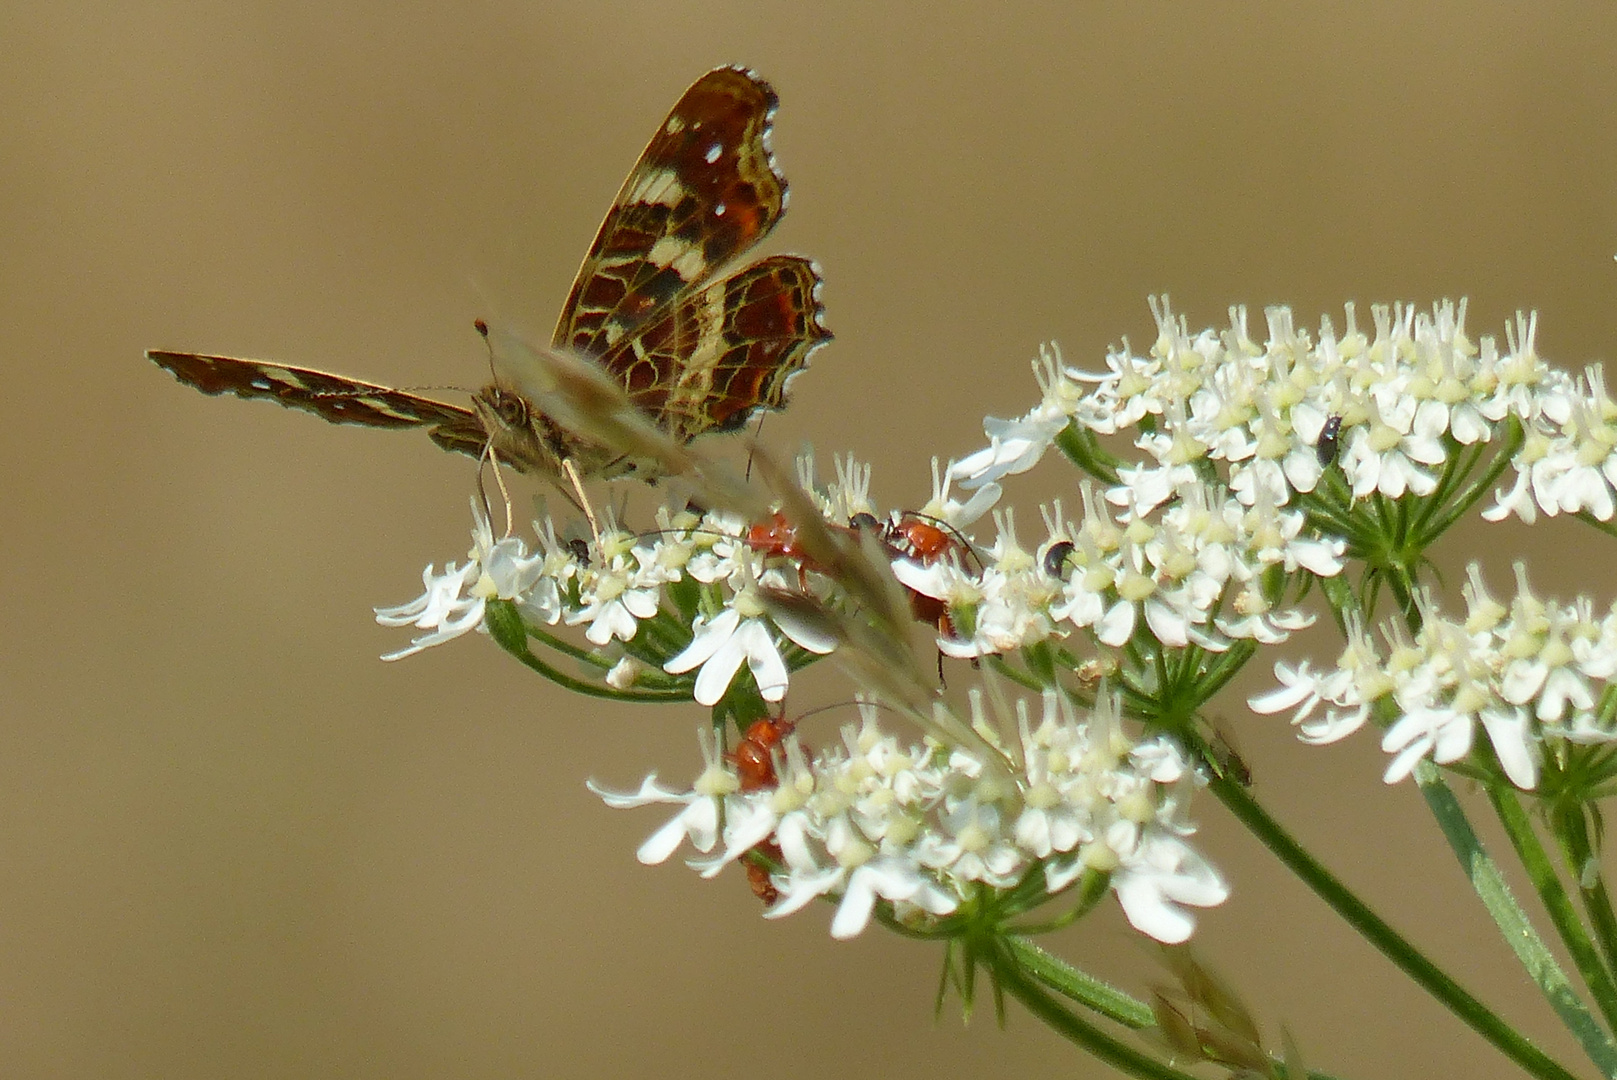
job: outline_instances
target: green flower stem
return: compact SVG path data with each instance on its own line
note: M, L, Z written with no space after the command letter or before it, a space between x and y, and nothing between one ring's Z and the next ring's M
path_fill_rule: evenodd
M1483 452L1481 444L1451 456L1437 489L1422 501L1413 521L1414 542L1423 547L1428 546L1470 510L1481 497L1489 492L1492 480L1497 478L1499 469L1509 464L1509 456L1499 456L1483 476L1472 481L1457 497L1453 492L1475 467Z
M1257 650L1257 644L1248 638L1237 642L1206 665L1196 681L1194 692L1198 707L1208 701L1239 673Z
M1081 471L1098 479L1108 485L1116 485L1119 479L1117 470L1120 460L1102 449L1094 433L1083 427L1076 421L1070 421L1056 436L1054 442L1058 449Z
M616 663L596 651L582 648L550 633L547 628L528 619L523 619L523 626L528 638L585 666L598 669L604 676ZM638 676L637 682L647 688L647 692L678 690L687 699L692 680L668 676L661 671L661 665L666 658L640 648L638 642L622 642L626 653L645 664L648 669ZM656 620L646 620L641 626Z
M529 639L537 639L548 648L568 656L581 663L599 668L604 672L612 667L612 663L604 657L566 641L551 634L542 626L535 625L532 621L524 620L522 625Z
M1505 421L1503 433L1497 425L1494 430L1495 437L1472 447L1459 474L1463 478L1480 461L1485 447L1494 446L1493 459L1482 475L1474 479L1458 497L1429 501L1423 511L1420 527L1425 538L1434 539L1470 510L1481 497L1490 492L1525 441L1525 429L1518 418L1511 416Z
M1015 951L1004 947L986 952L982 960L988 964L997 986L1008 992L1055 1032L1125 1075L1150 1080L1199 1080L1195 1076L1163 1064L1126 1044L1070 1011L1024 972Z
M1419 535L1424 524L1443 507L1451 492L1469 474L1480 454L1480 449L1485 443L1463 448L1449 436L1445 436L1446 447L1444 463L1433 490L1421 498L1421 504L1415 513L1413 528Z
M1149 1007L1076 969L1023 938L1007 937L999 939L999 955L992 969L1000 987L1008 991L1061 1035L1130 1075L1188 1080L1189 1075L1158 1063L1129 1048L1062 1007L1033 982L1021 980L1023 973L1047 987L1135 1030L1155 1027L1155 1017ZM1329 1074L1308 1070L1305 1080L1335 1080ZM1288 1076L1280 1062L1276 1062L1275 1076ZM1113 1052L1124 1056L1123 1060L1108 1055ZM1137 1071L1136 1064L1148 1071Z
M1049 989L1114 1021L1136 1030L1154 1026L1155 1020L1151 1008L1146 1004L1076 968L1023 937L1007 937L1003 939L1004 948L1013 956L1018 967Z
M1209 789L1278 858L1358 932L1419 985L1532 1077L1572 1080L1573 1074L1537 1048L1461 987L1379 917L1316 860L1235 781L1216 776L1209 781Z
M1496 866L1487 856L1468 827L1458 835L1451 833L1450 817L1464 823L1457 804L1434 766L1431 781L1422 780L1421 787L1478 894L1535 984L1605 1076L1617 1076L1617 1047L1592 1018L1562 970L1514 900ZM1617 990L1587 934L1513 790L1497 783L1487 785L1488 796L1549 916L1609 1026L1617 1026Z
M556 669L534 654L527 646L527 632L514 603L496 600L487 603L485 611L485 624L497 644L527 666L556 684L584 695L620 701L669 703L690 701L689 694L674 692L648 692L624 691L574 678Z
M691 635L687 624L664 610L659 610L653 618L640 621L640 632L646 636L647 644L663 662L678 654L690 643Z
M627 654L645 664L647 669L637 677L637 682L647 688L647 692L676 691L683 696L677 700L689 699L693 679L669 676L660 670L667 657L654 650L645 650L643 640L620 643ZM552 634L543 626L524 618L523 625L529 640L536 640L549 649L567 656L580 664L598 669L604 675L616 663L595 651L582 648ZM644 627L666 617L660 612L656 618L642 621L640 625Z
M1025 689L1035 692L1041 692L1046 688L1045 684L1033 676L1011 665L998 655L990 654L983 658L986 662L990 669Z
M1603 955L1608 972L1617 971L1617 920L1614 916L1611 898L1603 874L1597 876L1591 885L1579 889L1585 910L1594 929L1596 941ZM1552 829L1560 842L1570 873L1575 879L1581 878L1584 868L1595 856L1587 829L1587 820L1580 809L1551 816Z
M1305 512L1310 526L1322 534L1340 536L1354 541L1354 548L1361 546L1357 539L1360 531L1357 518L1337 502L1314 493L1298 495L1298 504Z

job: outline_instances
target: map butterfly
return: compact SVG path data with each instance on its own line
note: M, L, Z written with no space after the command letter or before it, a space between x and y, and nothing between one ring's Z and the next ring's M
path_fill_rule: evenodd
M819 271L809 259L787 255L768 256L720 279L715 273L764 238L786 210L786 183L774 165L768 141L778 99L769 84L750 71L725 66L703 75L682 95L631 170L577 274L553 335L553 349L589 358L621 387L629 402L680 443L708 431L735 431L756 411L784 408L787 385L831 334L820 324ZM631 474L654 480L659 465L564 427L535 407L520 388L535 382L521 366L538 362L532 349L516 357L493 352L494 381L473 395L471 409L327 372L226 356L152 350L146 356L201 393L266 399L337 422L382 428L422 427L440 447L479 458L491 451L520 470L559 482L565 471L606 478Z

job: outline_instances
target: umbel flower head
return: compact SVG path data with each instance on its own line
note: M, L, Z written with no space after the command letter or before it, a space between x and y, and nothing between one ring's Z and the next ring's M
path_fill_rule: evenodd
M783 585L786 578L745 542L745 523L728 514L660 511L658 531L642 536L609 525L592 543L558 541L553 522L535 523L539 549L532 554L519 536L494 540L488 517L474 499L473 545L465 565L450 563L439 573L430 564L423 575L424 594L407 604L376 610L383 625L413 625L428 632L384 659L399 659L484 627L489 601L508 601L531 634L546 635L545 627L581 625L592 652L571 647L572 656L590 666L608 686L624 691L637 683L713 706L723 697L744 665L766 701L782 700L790 671L829 651L832 644L805 627L768 618L756 597L761 584Z
M1600 748L1617 742L1617 695L1611 690L1617 670L1617 604L1600 614L1586 597L1564 604L1539 598L1528 585L1524 564L1516 564L1517 593L1508 606L1492 598L1475 563L1470 566L1464 591L1469 613L1462 621L1444 615L1429 594L1420 594L1421 626L1411 634L1392 621L1381 627L1387 648L1382 651L1355 620L1348 627L1348 644L1333 667L1316 673L1307 663L1274 665L1279 687L1250 699L1256 713L1291 712L1305 742L1324 744L1345 738L1378 713L1393 718L1382 735L1382 748L1393 755L1383 779L1392 784L1408 776L1423 757L1448 766L1471 758L1477 728L1485 732L1499 771L1521 790L1536 788L1547 755L1564 767L1580 746Z
M1190 908L1217 905L1229 895L1223 879L1187 842L1186 802L1198 779L1175 744L1161 735L1136 743L1124 735L1113 698L1103 693L1095 709L1082 717L1065 695L1047 691L1036 720L1024 699L1010 709L1015 731L1002 745L985 713L982 690L971 693L973 725L1001 760L927 740L907 743L881 726L875 706L862 705L860 723L844 726L838 739L812 753L794 733L774 748L768 785L749 784L735 758L722 755L704 732L705 769L688 790L670 790L650 775L633 794L590 785L614 808L669 804L680 809L641 846L639 857L645 863L662 863L687 840L698 856L689 863L707 877L744 858L769 858L770 918L785 917L822 898L837 905L830 931L838 939L858 935L876 913L916 931L948 936L986 921L1000 926L1069 893L1079 881L1110 887L1133 926L1161 942L1183 942L1195 926Z
M1146 461L1117 471L1120 483L1106 494L1112 504L1145 513L1171 495L1205 463L1218 466L1227 488L1249 507L1265 500L1281 508L1316 490L1333 469L1341 474L1352 499L1430 495L1443 469L1459 450L1488 440L1514 421L1534 432L1533 452L1518 458L1517 468L1533 474L1499 504L1522 514L1528 486L1546 514L1586 508L1611 516L1610 483L1617 466L1609 454L1617 439L1607 428L1617 417L1596 374L1575 385L1534 353L1536 320L1521 316L1508 329L1505 353L1490 336L1474 344L1465 330L1465 303L1442 302L1426 314L1407 304L1372 306L1373 335L1360 328L1354 304L1346 305L1343 329L1323 318L1317 339L1295 325L1289 307L1267 308L1268 340L1261 347L1249 337L1245 307L1231 307L1229 327L1191 334L1183 316L1174 316L1165 297L1151 302L1159 333L1147 356L1134 356L1126 343L1107 357L1107 371L1089 374L1066 366L1053 348L1034 364L1043 400L1019 421L987 420L989 447L958 462L953 475L967 488L1030 469L1069 426L1097 435L1132 434ZM1603 453L1575 449L1580 436L1592 437Z

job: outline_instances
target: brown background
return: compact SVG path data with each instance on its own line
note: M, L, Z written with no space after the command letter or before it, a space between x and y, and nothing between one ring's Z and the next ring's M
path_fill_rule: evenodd
M1617 338L1617 16L1609 5L1191 5L456 4L455 5L190 4L4 6L0 19L0 353L6 364L3 705L0 709L0 1075L26 1077L972 1076L1105 1074L1012 1007L1007 1032L985 1010L964 1030L953 1005L932 1021L938 951L878 934L833 944L821 909L766 925L736 874L705 884L681 867L639 868L631 853L661 815L607 812L583 787L588 775L627 786L653 767L681 781L694 769L696 713L610 708L557 695L475 638L393 666L375 660L405 638L372 625L368 607L414 596L421 565L463 552L471 468L414 436L377 434L183 390L140 357L154 345L270 357L408 385L475 384L485 368L472 317L510 313L547 328L612 192L683 86L719 62L755 65L782 93L775 144L795 198L771 246L822 260L829 322L837 334L768 436L875 460L877 496L893 505L925 500L927 457L975 448L983 413L1018 414L1034 399L1026 361L1050 337L1090 368L1121 335L1150 344L1146 294L1166 289L1196 327L1222 322L1227 305L1291 302L1306 327L1342 303L1470 295L1472 328L1495 334L1518 306L1542 312L1541 352L1571 368L1609 355ZM1349 1076L1511 1075L1505 1063L1344 929L1208 801L1203 841L1234 882L1235 899L1203 920L1202 953L1236 980L1273 1035L1287 1023L1316 1065ZM1411 786L1385 790L1373 737L1312 751L1239 704L1268 678L1257 665L1225 707L1268 804L1441 963L1570 1063L1578 1056L1481 917ZM1610 547L1563 523L1483 533L1497 587L1531 537L1538 584L1612 599ZM1159 969L1110 905L1053 944L1138 993ZM1014 489L1023 514L1067 477L1050 469ZM1451 579L1477 537L1444 548Z

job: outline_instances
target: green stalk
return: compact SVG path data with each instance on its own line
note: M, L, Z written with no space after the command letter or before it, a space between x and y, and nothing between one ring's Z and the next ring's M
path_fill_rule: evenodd
M1431 995L1527 1073L1536 1077L1572 1080L1573 1074L1541 1051L1471 995L1379 917L1318 862L1236 782L1215 775L1209 782L1209 789L1262 843L1364 938Z
M987 665L997 673L1025 689L1035 692L1042 692L1046 687L1040 680L1014 667L997 654L989 654L983 658Z
M997 985L1019 1001L1034 1015L1059 1035L1125 1075L1150 1080L1200 1080L1195 1075L1165 1065L1127 1045L1065 1007L1024 973L1011 949L998 949L984 954L982 959L988 965Z
M1079 426L1076 421L1070 421L1054 439L1055 445L1081 471L1098 479L1108 485L1118 484L1117 467L1120 461L1102 449L1094 434Z
M1596 942L1601 950L1608 972L1617 971L1617 919L1614 915L1611 898L1602 873L1590 887L1578 889L1585 909L1594 929ZM1571 812L1551 816L1552 828L1559 840L1571 875L1575 878L1581 877L1584 867L1595 855L1587 830L1587 821L1580 808Z
M1164 1080L1193 1080L1193 1075L1159 1063L1131 1048L1076 1015L1044 991L1039 982L1065 994L1069 985L1076 991L1067 995L1087 1005L1090 987L1098 987L1112 995L1111 1000L1123 1006L1117 1015L1106 1013L1112 1019L1136 1029L1156 1026L1153 1012L1145 1006L1061 962L1022 938L999 938L998 949L989 951L984 957L999 988L1008 992L1059 1034L1127 1075ZM1335 1080L1328 1074L1310 1070L1294 1080ZM1272 1076L1292 1078L1281 1062L1275 1061Z
M1441 515L1423 522L1422 541L1427 544L1446 530L1470 510L1473 505L1492 490L1493 486L1525 440L1524 430L1518 420L1510 418L1503 444L1483 474L1472 481L1458 497L1437 505L1441 507ZM1467 461L1467 471L1474 466L1474 461Z
M1127 1027L1141 1029L1153 1026L1156 1022L1151 1008L1146 1004L1076 968L1023 937L1008 937L1003 939L1004 947L1014 958L1018 967L1047 987L1067 998Z
M1420 777L1421 789L1486 908L1527 972L1551 1006L1605 1076L1617 1076L1617 1047L1593 1018L1511 894L1495 863L1486 855L1435 766L1427 766L1430 778ZM1486 786L1489 798L1549 916L1609 1026L1617 1022L1617 990L1563 888L1548 857L1512 790L1493 782Z
M508 601L489 601L485 610L485 623L492 637L499 646L540 675L565 688L589 696L619 701L669 703L690 701L689 694L675 692L650 692L622 691L572 677L551 666L532 652L527 646L527 632L514 604Z
M603 673L611 668L612 662L594 652L581 648L550 633L543 627L524 620L523 627L528 638L538 640L548 648L561 653L581 663L599 668Z

